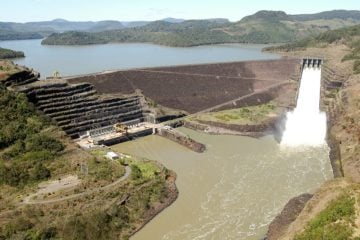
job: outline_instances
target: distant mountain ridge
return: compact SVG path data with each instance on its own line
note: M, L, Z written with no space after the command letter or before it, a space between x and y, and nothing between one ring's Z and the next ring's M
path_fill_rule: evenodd
M340 19L344 20L351 19L360 20L360 11L356 10L333 10L331 11L326 11L318 13L312 14L304 14L290 15L290 16L293 20L302 21L309 21L319 19Z
M172 18L166 18L162 20L149 22L145 21L126 22L114 21L109 20L96 22L89 21L85 22L74 22L63 19L55 19L51 21L22 23L6 23L0 22L0 40L13 39L24 39L30 34L29 38L36 38L47 37L42 44L59 45L77 45L114 42L152 42L156 44L172 46L192 46L208 44L227 43L284 43L315 35L328 30L355 25L360 23L360 11L337 10L311 14L307 14L289 15L282 11L267 11L263 10L242 19L236 22L231 22L227 19L220 19L188 20Z
M50 21L30 22L23 23L9 22L0 22L0 31L4 31L25 32L36 32L42 34L59 32L72 31L80 31L93 32L111 30L116 30L126 28L140 27L157 21L120 21L114 20L92 21L69 21L65 19L58 18ZM162 21L172 23L181 23L187 20L184 19L166 18L158 21ZM228 22L228 19L207 19L208 21L221 22Z

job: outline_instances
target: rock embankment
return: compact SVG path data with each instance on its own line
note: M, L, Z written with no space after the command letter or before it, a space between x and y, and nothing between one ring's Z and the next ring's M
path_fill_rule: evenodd
M297 217L303 209L304 208L306 203L311 199L313 195L311 194L305 193L295 197L288 201L288 202L284 207L282 211L271 223L268 230L267 234L265 238L267 240L277 240L281 235L287 228Z
M211 134L223 134L238 135L254 137L261 137L271 132L275 132L277 129L277 124L282 116L277 116L279 117L274 117L270 118L263 122L258 124L242 124L244 125L236 124L232 124L220 122L208 121L203 120L191 121L184 121L184 126L191 129L205 132Z

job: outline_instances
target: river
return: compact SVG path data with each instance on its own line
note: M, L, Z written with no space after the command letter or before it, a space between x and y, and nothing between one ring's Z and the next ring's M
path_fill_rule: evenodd
M63 76L93 73L108 70L137 68L162 66L192 64L254 60L279 58L278 54L262 53L261 50L265 45L231 44L215 45L183 48L169 47L143 43L115 43L99 45L77 46L51 46L41 45L41 40L18 40L16 41L0 41L0 47L23 51L27 57L15 60L16 63L30 67L40 72L42 77L51 76L56 70Z
M173 142L158 136L150 136L133 141L113 146L113 150L156 160L178 173L176 183L179 190L179 197L174 204L161 213L132 238L132 240L190 240L211 239L215 240L238 239L261 239L265 235L269 223L278 214L289 199L305 192L312 192L325 181L332 178L332 171L328 157L328 150L327 146L311 148L284 149L270 136L259 139L244 137L221 135L223 136L208 135L184 128L180 128L182 132L207 145L207 151L201 154L193 152Z

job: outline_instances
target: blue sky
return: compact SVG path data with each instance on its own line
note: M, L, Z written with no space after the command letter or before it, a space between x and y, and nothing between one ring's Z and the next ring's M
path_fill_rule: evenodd
M57 18L80 21L91 20L95 21L102 20L120 20L124 21L143 20L155 20L170 17L190 19L219 18L227 18L233 21L239 20L243 17L254 13L260 10L282 10L290 14L303 13L312 13L336 9L350 9L355 10L360 9L360 0L299 0L295 1L287 0L184 0L80 0L2 0L1 8L0 21L6 21L21 22L51 20Z

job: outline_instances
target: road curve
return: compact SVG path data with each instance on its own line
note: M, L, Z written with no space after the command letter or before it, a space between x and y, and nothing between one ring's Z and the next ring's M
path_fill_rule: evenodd
M120 178L114 182L105 186L93 189L80 193L70 195L65 197L53 199L45 200L33 200L32 198L37 195L36 193L28 196L22 200L24 201L20 203L22 204L26 204L30 205L39 204L46 204L59 202L67 200L69 200L93 193L101 190L105 190L111 188L116 185L126 180L130 176L132 171L130 166L125 166L125 174Z

